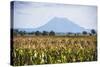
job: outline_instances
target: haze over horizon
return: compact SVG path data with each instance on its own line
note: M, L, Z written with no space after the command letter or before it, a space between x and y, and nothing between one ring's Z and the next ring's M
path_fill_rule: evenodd
M14 28L38 28L45 25L46 24L53 18L56 17L65 18L70 20L74 22L72 23L79 25L79 26L84 28L87 29L93 29L97 30L97 7L95 6L91 6L75 5L60 4L54 3L47 3L33 2L29 2L21 1L23 2L18 1L14 1L14 6L13 4L14 9L11 10L14 10Z
M53 18L49 21L47 21L49 22L44 25L37 28L18 28L19 31L24 31L28 32L41 31L39 32L47 31L48 32L53 31L57 33L66 33L70 32L75 33L82 33L84 31L90 32L90 30L88 29L84 29L86 28L81 27L78 25L74 23L72 23L74 22L68 19L59 17L55 17Z

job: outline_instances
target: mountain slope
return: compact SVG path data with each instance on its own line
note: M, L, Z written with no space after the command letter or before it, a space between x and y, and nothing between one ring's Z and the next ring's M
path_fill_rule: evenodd
M87 30L85 29L82 27L81 27L78 25L69 20L70 19L64 18L55 17L49 21L48 22L48 23L38 28L32 29L25 29L25 31L37 31L37 30L42 32L43 31L51 31L52 30L56 32L64 32L62 33L71 32L75 32L73 33L80 32Z

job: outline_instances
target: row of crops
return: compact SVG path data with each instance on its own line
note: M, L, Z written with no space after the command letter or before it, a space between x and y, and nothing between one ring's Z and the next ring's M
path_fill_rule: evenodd
M13 41L12 58L13 65L17 66L22 65L30 65L45 64L50 64L63 63L76 62L91 61L96 61L97 59L97 43L96 38L95 36L79 37L48 37L50 36L46 37L23 37L19 36L21 37L14 37Z

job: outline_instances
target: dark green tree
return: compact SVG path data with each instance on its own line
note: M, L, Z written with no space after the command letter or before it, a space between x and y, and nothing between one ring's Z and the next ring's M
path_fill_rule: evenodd
M40 31L36 31L35 34L37 36L41 35L41 32Z
M54 31L50 31L49 34L50 36L54 36L55 34L55 32Z
M42 34L44 36L48 35L48 32L47 31L43 31Z
M96 32L93 28L91 31L91 32L93 35L97 33Z
M36 34L34 33L36 32L30 32L27 34L32 35Z
M26 34L26 31L19 31L19 33L22 37L23 36Z
M88 33L85 31L81 32L85 35Z

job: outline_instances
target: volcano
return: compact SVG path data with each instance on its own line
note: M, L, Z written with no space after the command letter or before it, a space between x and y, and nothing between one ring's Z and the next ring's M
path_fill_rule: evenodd
M76 24L72 21L66 18L56 17L55 17L50 20L44 25L40 27L31 29L25 29L23 30L28 32L37 31L42 31L40 32L44 31L48 31L48 32L52 30L52 31L56 32L60 32L64 33L69 32L77 33L78 32L86 31L86 29Z

